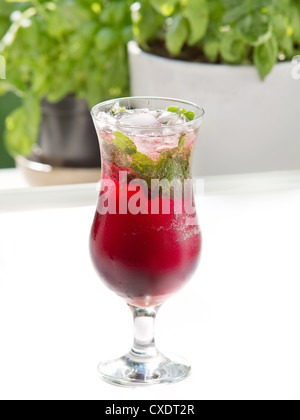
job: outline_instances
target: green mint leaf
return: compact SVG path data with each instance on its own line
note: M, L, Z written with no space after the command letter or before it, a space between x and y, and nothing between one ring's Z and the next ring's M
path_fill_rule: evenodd
M114 161L120 169L123 168L129 171L129 174L133 179L138 178L144 179L151 187L151 179L166 179L170 182L176 178L181 180L182 182L190 176L191 172L191 148L185 147L186 139L186 133L181 136L178 143L178 147L166 150L161 152L156 163L148 156L138 151L132 140L121 132L114 132L115 139L110 142L103 142L102 146L109 167ZM179 114L183 111L178 108L177 110Z
M109 141L103 141L101 145L101 148L102 156L107 163L108 166L111 167L111 162L115 163L118 167L123 168L127 168L130 164L130 163L127 156L125 152L121 151L118 147L111 142Z
M128 155L133 155L137 152L137 148L133 141L128 137L121 132L119 131L115 132L114 131L115 140L114 138L113 142L120 150L124 152Z
M249 44L253 46L257 46L262 44L266 42L272 36L272 32L273 28L271 24L270 19L266 15L259 12L255 12L247 15L236 24L235 28L237 32L240 36L242 40Z
M241 63L245 57L247 53L246 44L241 40L239 35L234 30L230 30L223 35L220 46L220 51L223 58L225 62L233 64Z
M166 36L166 44L167 48L171 55L178 56L184 45L187 42L189 34L189 25L187 19L180 14L176 14L172 19L172 23L167 27Z
M169 107L167 110L167 111L175 113L179 115L185 115L185 116L189 122L195 119L195 113L191 111L186 111L185 109L181 109L178 107Z
M227 9L224 14L222 20L224 24L230 24L237 21L239 19L240 19L247 14L251 9L251 5L249 8L249 1L243 2L238 1L240 2L239 3L235 5L231 4L227 5Z
M174 159L174 151L170 150L166 150L166 151L161 152L159 158L157 162L156 169L157 178L161 180L162 179L166 179L170 182L175 178L176 168L175 162Z
M167 111L179 114L180 112L180 108L178 107L169 107L167 110Z
M139 152L137 152L131 156L133 160L141 166L154 166L155 164L153 160L149 157L146 155Z
M186 134L182 135L179 141L178 145L178 149L181 150L183 147L185 143L186 139L186 135L184 135Z
M101 29L100 29L98 33L96 34L95 39L97 50L100 53L106 52L111 50L112 49L117 45L118 45L119 39L119 32L109 27L105 27Z
M222 20L224 24L231 24L237 21L247 15L256 10L261 11L264 7L268 7L272 5L272 0L242 0L244 1L238 0L224 0L225 9L226 9Z
M146 49L149 48L148 45L149 40L155 39L158 31L159 31L164 23L165 17L163 16L154 9L148 1L146 2L144 1L139 3L140 7L133 10L132 12L132 16L133 30L135 38L139 44L141 46Z
M191 121L195 119L195 113L191 111L188 111L184 113L184 114L188 121Z
M275 38L273 37L265 43L259 46L255 47L254 54L254 62L259 72L260 76L262 80L270 73L273 67L277 61L278 50L278 46Z
M155 170L156 177L161 180L162 179L167 179L170 183L175 179L181 180L182 182L186 179L190 177L191 169L191 150L187 147L182 147L181 149L177 148L161 152Z
M155 10L159 13L166 17L171 16L174 12L176 7L179 2L179 0L150 0L150 3Z
M209 22L209 11L208 2L205 0L189 0L183 10L183 14L187 19L189 23L190 29L190 33L188 41L188 44L192 46L198 43L204 36L206 34Z
M136 177L140 178L145 180L150 187L151 185L151 179L156 176L156 166L153 160L146 155L139 152L137 152L131 156L132 162L130 167Z
M219 56L220 50L220 41L217 37L209 37L207 36L203 42L203 50L210 62L216 62Z

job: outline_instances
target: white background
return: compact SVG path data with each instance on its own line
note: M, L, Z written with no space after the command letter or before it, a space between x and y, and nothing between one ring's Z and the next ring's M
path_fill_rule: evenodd
M120 356L129 350L132 340L132 323L130 311L121 299L106 289L93 270L88 251L88 235L95 209L94 205L78 208L22 211L22 203L12 211L0 215L0 399L178 399L300 399L300 260L299 256L300 220L300 184L292 186L285 182L283 189L277 177L268 190L265 177L260 179L265 186L264 191L243 193L231 192L215 179L210 185L210 191L201 201L199 212L204 239L202 260L197 273L185 289L165 303L157 318L157 344L162 352L179 354L192 362L193 372L190 378L176 385L142 389L124 389L107 384L98 378L96 370L98 362ZM0 211L5 196L0 197Z

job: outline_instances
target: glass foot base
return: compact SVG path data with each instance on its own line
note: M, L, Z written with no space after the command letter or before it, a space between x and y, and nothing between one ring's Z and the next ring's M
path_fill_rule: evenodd
M123 357L117 359L102 363L98 367L98 371L101 378L107 382L116 385L133 387L131 386L141 386L154 385L164 383L176 383L188 377L191 372L191 366L186 362L178 358L172 358L172 360L159 353L154 357L146 359L131 352Z

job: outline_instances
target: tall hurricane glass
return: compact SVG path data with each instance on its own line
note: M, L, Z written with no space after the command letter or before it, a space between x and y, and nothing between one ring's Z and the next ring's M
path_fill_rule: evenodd
M166 357L157 350L154 337L154 323L157 312L163 302L179 290L191 277L197 266L201 250L201 234L195 209L192 182L192 157L199 130L204 114L203 109L192 103L166 98L133 97L104 102L93 108L92 115L99 138L102 158L102 174L100 195L90 237L90 252L96 270L106 286L123 298L132 311L134 322L134 342L130 352L121 358L101 363L98 369L101 377L110 383L129 386L176 382L190 375L191 368L188 363Z

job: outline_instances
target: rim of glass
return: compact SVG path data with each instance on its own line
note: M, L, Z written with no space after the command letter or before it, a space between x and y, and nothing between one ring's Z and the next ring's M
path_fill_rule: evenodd
M183 124L176 124L169 126L173 128L176 127L188 126L195 125L196 122L200 122L203 118L205 114L205 110L201 107L194 103L189 101L172 98L165 97L147 96L132 96L130 97L123 97L104 101L94 106L91 111L91 115L96 121L103 122L96 114L96 110L98 110L100 106L107 106L110 104L114 104L119 101L130 100L159 100L168 102L172 102L174 104L178 103L188 105L193 107L199 111L199 115L196 115L195 119L187 122ZM122 124L122 128L138 130L149 130L150 126L134 126ZM110 126L116 126L120 128L120 125L117 120L116 123L109 123ZM150 127L153 131L162 129L162 127Z

